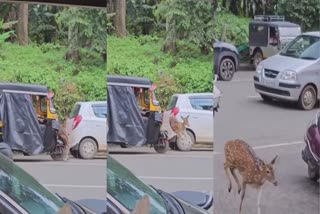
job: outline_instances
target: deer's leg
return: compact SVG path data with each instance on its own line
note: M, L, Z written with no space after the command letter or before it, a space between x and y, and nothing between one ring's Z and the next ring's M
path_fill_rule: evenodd
M242 189L241 200L240 204L239 213L241 214L243 201L245 196L246 187L246 183L244 182L242 182Z
M231 178L229 173L228 170L229 168L230 170L230 166L226 163L224 165L225 174L228 179L229 183L228 187L228 191L231 192L232 186Z
M262 186L261 186L258 191L257 206L258 210L258 214L262 213L261 212L260 207L261 198L262 194L262 190L263 190Z
M235 168L230 168L231 173L236 182L238 186L238 194L240 194L241 190L241 188L239 180L235 172Z

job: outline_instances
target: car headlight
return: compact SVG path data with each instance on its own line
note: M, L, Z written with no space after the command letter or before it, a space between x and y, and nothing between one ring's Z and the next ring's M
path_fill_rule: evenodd
M261 73L263 69L262 65L258 65L256 71L257 74L260 74Z
M283 80L290 80L295 81L296 79L296 72L292 71L283 71L282 73L281 71L280 79Z

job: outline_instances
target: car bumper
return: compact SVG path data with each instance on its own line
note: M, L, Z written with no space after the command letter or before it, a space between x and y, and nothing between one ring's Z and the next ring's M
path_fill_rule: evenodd
M262 82L261 81L258 76L254 76L254 85L256 92L278 99L292 101L298 101L300 95L301 89L301 85L296 83L289 83L279 82L275 81L275 84L272 86Z

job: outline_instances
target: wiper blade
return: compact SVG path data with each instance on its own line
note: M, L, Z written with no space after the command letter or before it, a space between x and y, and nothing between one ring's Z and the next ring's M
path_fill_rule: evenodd
M80 205L73 201L65 197L60 196L58 193L55 194L64 202L68 204L72 207L73 212L72 213L74 214L74 210L76 214L81 213L87 214L87 213Z
M300 57L301 59L312 60L316 60L318 58L310 57Z

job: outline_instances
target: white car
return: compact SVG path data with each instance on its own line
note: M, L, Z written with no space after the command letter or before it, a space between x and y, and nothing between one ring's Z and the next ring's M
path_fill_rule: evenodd
M178 114L176 115L177 119L181 121L181 116L185 117L189 115L189 127L187 127L187 132L191 138L194 144L200 143L203 144L213 144L213 123L214 113L219 107L219 102L221 95L220 91L215 85L214 89L214 93L199 93L177 94L173 95L169 104L164 114L163 123L162 129L168 131L169 139L174 138L175 134L170 127L169 122L169 118L171 113L174 108L179 108Z
M70 153L75 157L79 157L85 159L91 159L95 157L98 152L102 152L107 150L107 142L106 138L107 130L107 120L106 122L107 114L107 105L106 101L98 101L94 102L78 102L74 105L73 109L66 122L66 129L70 145Z

